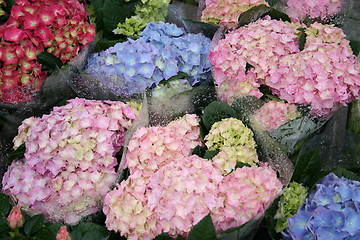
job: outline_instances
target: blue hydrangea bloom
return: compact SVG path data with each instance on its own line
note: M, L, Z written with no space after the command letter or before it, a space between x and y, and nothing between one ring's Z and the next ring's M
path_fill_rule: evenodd
M129 39L125 42L117 44L104 51L90 55L88 59L85 71L94 77L106 87L110 89L116 94L122 96L128 96L145 91L146 89L156 87L162 80L166 80L176 75L180 72L186 72L189 76L187 80L192 87L210 76L210 63L208 57L210 43L209 39L200 34L187 34L180 28L173 24L160 22L158 23L149 23L137 40Z
M359 196L360 182L337 177L335 174L329 174L318 183L315 190L311 192L309 196L294 216L288 219L288 223L289 227L282 232L284 238L296 240L310 239L323 240L341 240L360 239L360 207Z

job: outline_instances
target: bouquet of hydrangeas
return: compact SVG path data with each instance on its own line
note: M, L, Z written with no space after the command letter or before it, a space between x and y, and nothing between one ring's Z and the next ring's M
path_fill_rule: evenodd
M356 59L342 30L332 25L324 25L317 22L308 26L275 20L265 17L228 33L209 54L210 60L213 67L213 73L217 87L217 92L220 99L231 103L234 99L249 95L259 97L263 95L259 88L262 85L268 87L272 94L289 103L310 107L311 116L321 118L327 117L341 106L359 98L360 77L359 73L360 65L356 63ZM302 50L298 40L304 33L307 37Z
M316 189L313 190L294 216L290 217L287 221L289 226L282 232L284 239L347 239L359 239L360 235L360 214L359 210L360 192L360 182L347 179L343 177L339 178L335 174L331 173L324 178L316 185Z
M35 1L33 0L27 1L19 0L12 6L9 18L6 23L0 27L0 63L1 67L0 74L0 98L1 102L10 103L22 102L31 100L32 96L32 90L38 90L41 86L48 73L42 71L42 66L37 59L37 55L43 52L50 53L59 58L64 63L77 55L79 51L92 41L95 34L95 28L87 22L87 12L83 5L76 0L64 0L60 1L48 0Z
M102 85L109 89L118 96L129 96L140 93L149 88L155 87L163 80L167 80L181 72L189 76L186 78L191 86L207 78L210 74L210 64L207 55L209 50L210 40L201 34L186 34L184 31L173 24L160 22L158 23L149 23L137 40L128 39L126 42L118 43L114 46L104 51L90 55L85 71L96 78Z
M68 224L76 224L83 217L96 212L101 208L102 199L114 183L117 177L115 170L117 163L115 156L124 143L126 129L130 127L136 116L136 111L125 103L108 101L103 102L76 98L72 100L65 106L55 107L51 113L40 118L31 117L25 120L19 128L19 133L14 140L14 150L25 144L25 150L24 159L19 159L13 162L5 174L2 181L4 193L16 199L18 205L27 207L29 212L33 211L44 214L51 221L62 221Z
M108 229L116 231L130 239L152 239L161 233L166 233L173 237L180 235L186 237L191 229L202 219L210 214L214 224L215 232L219 233L229 228L241 225L252 219L261 217L266 209L281 191L282 185L278 179L274 170L267 164L259 164L256 154L255 145L252 133L240 120L229 118L215 124L205 139L205 144L210 149L218 149L226 153L233 149L237 149L228 155L222 157L224 164L214 160L208 160L192 154L194 148L204 146L200 136L200 125L198 116L188 114L181 118L171 122L166 126L142 127L135 132L129 142L125 159L125 167L130 171L130 176L119 184L115 189L106 195L103 210L107 218L106 225ZM235 166L238 162L251 165L240 168ZM230 154L238 152L238 158ZM249 155L253 162L248 159Z

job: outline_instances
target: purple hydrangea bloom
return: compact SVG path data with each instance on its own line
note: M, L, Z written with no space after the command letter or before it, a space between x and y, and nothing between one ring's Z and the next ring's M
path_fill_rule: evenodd
M85 70L88 73L93 76L107 88L112 90L116 94L122 96L130 96L145 91L146 89L155 87L163 80L167 80L181 72L189 74L188 80L191 86L209 77L210 75L210 63L208 57L210 43L209 39L200 34L187 34L180 28L173 24L160 22L158 23L149 23L137 40L129 39L125 42L117 44L104 51L90 55Z
M335 174L331 173L324 178L317 184L316 188L309 196L294 216L288 219L289 226L282 234L285 239L301 240L308 239L341 240L360 239L360 209L359 194L360 182L337 177Z

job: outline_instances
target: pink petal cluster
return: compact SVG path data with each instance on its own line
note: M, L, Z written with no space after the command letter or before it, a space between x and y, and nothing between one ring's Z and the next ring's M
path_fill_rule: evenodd
M293 22L304 20L306 17L311 19L328 20L333 17L341 11L342 7L342 0L300 0L302 1L296 0L287 0L287 5L286 12L290 17Z
M25 101L29 101L32 97L30 90L35 90L40 88L47 74L41 71L41 65L38 63L36 55L44 51L51 53L65 62L77 55L80 50L93 40L95 33L95 28L87 22L87 13L85 7L77 0L17 0L15 4L12 6L10 16L6 23L0 26L0 92L0 101L7 103L13 103Z
M217 24L224 25L229 28L233 28L237 26L239 16L244 12L250 9L255 6L262 4L268 5L267 0L205 0L206 7L202 13L201 20L205 22Z
M66 226L61 226L58 231L57 235L56 236L56 240L71 240L71 238Z
M11 228L14 229L18 227L22 227L24 223L24 217L21 211L21 206L17 205L15 207L14 205L10 212L9 217L8 215L7 220L9 223Z
M101 206L101 200L110 189L117 177L114 167L118 164L115 155L120 149L124 142L125 132L131 125L136 116L132 108L124 103L108 101L103 102L76 98L69 101L67 105L59 107L55 107L51 113L40 118L31 117L25 120L19 128L19 134L14 140L14 149L18 148L21 144L25 143L26 150L24 160L14 161L5 174L2 181L4 193L16 198L19 205L23 205L43 214L51 221L63 221L68 224L76 224L82 217L98 211Z
M202 144L200 136L199 118L193 114L187 114L183 118L170 122L166 127L159 126L144 128L146 127L141 128L134 133L128 145L128 151L126 155L126 159L127 167L131 174L137 171L141 171L149 176L151 175L160 168L170 162L183 157L189 156L195 147Z
M276 172L266 165L259 167L246 167L238 168L230 174L224 177L219 186L218 197L223 200L223 207L212 210L212 215L214 223L218 232L221 232L227 229L241 225L252 219L261 217L267 208L280 193L282 188L281 182L277 179Z
M255 122L261 126L264 130L269 131L276 129L282 125L296 118L301 116L300 112L297 110L297 106L295 104L291 104L283 102L275 101L270 101L265 103L261 108L257 110L251 118Z
M239 98L245 95L250 95L258 97L262 95L258 88L261 84L269 87L273 94L290 103L300 104L309 106L312 115L318 117L326 117L338 108L340 104L344 105L353 100L359 98L360 74L359 76L360 65L356 62L356 58L353 54L342 30L332 25L325 25L318 23L313 24L305 30L307 37L304 49L300 51L298 43L299 27L305 27L298 24L291 24L265 18L238 29L227 34L225 39L221 40L209 56L212 64L215 81L218 86L217 92L220 99L231 103L235 98ZM238 91L240 86L246 89Z
M220 40L214 50L210 52L209 56L215 81L218 87L217 92L219 99L231 103L235 98L239 98L243 96L252 96L261 97L262 95L259 89L262 80L269 76L270 71L277 68L279 59L284 56L300 52L296 32L300 25L291 24L280 21L264 18L226 34L225 39ZM249 68L250 64L253 68Z
M114 190L108 193L105 198L104 211L107 217L106 222L107 229L118 231L130 240L140 239L144 240L148 240L152 239L158 235L165 232L174 237L178 235L187 235L191 228L212 210L221 207L221 200L217 198L217 191L218 185L223 178L212 165L211 162L194 155L193 156L177 159L161 168L153 174L151 178L145 176L139 171L132 175Z

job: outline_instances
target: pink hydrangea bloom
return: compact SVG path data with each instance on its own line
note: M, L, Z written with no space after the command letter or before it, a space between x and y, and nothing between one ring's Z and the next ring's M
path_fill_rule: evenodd
M341 11L342 5L342 0L300 0L287 0L287 5L286 12L290 17L292 22L304 20L307 17L311 19L328 20L333 17Z
M255 6L262 4L268 5L267 1L263 0L214 0L205 2L206 6L202 13L201 20L205 22L217 24L221 24L226 26L229 28L233 28L237 26L239 16L244 12L250 9Z
M240 226L250 220L262 216L267 208L278 195L281 192L282 186L281 182L277 179L276 172L269 167L265 165L261 167L248 167L238 168L230 174L224 177L218 188L218 197L223 200L223 207L217 208L212 211L212 216L217 232L221 232L229 228Z
M289 103L299 104L309 106L312 115L316 117L326 117L336 110L340 105L345 105L355 99L359 99L360 73L359 75L360 66L356 61L356 57L354 56L342 30L332 25L326 25L315 23L305 29L307 37L304 49L300 51L298 43L299 27L306 27L302 25L286 23L265 18L233 31L226 35L225 39L221 40L215 48L209 55L213 68L214 79L218 87L218 97L223 101L232 102L234 98L239 98L245 95L250 95L258 97L262 95L258 88L261 84L269 87L272 93ZM239 91L240 86L246 89Z
M299 49L296 32L300 25L290 24L280 21L264 18L226 34L225 39L220 40L214 49L209 55L215 82L218 86L217 91L218 97L223 101L230 103L236 98L252 95L261 98L262 94L259 90L262 80L269 76L269 72L278 66L278 59L289 54L298 53Z
M28 1L17 0L11 9L9 18L5 24L1 25L0 30L0 63L1 67L0 72L0 102L13 103L28 101L32 99L32 91L40 88L48 73L41 71L42 66L37 60L37 54L45 51L59 57L64 63L72 58L91 41L96 34L94 26L88 23L88 15L84 5L77 0L26 0Z
M222 206L222 200L217 198L218 185L223 178L212 165L211 162L194 155L178 159L162 167L149 178L147 176L143 176L141 171L136 172L114 190L108 193L105 198L104 211L107 217L106 224L108 229L118 231L129 239L138 239L149 240L155 237L159 234L166 232L173 236L181 235L186 236L193 226L211 211Z
M269 131L276 129L280 126L296 118L301 116L300 112L297 110L297 106L293 104L289 104L284 102L272 101L268 101L270 102L265 103L261 108L257 110L251 118L255 122L261 126L264 130Z
M200 136L199 118L193 114L187 114L182 118L169 123L168 126L162 127L160 126L144 128L146 127L141 128L135 132L130 141L128 147L128 151L126 155L126 167L129 168L130 173L140 170L149 175L156 171L161 167L176 159L189 156L194 148L202 143Z
M24 160L14 161L5 174L2 181L4 193L16 198L19 203L45 215L51 221L63 221L68 224L76 224L84 216L94 213L100 208L102 199L115 181L117 177L114 167L118 164L115 155L120 149L124 142L125 132L131 125L136 116L131 107L121 102L87 100L76 98L69 101L67 105L59 107L55 107L51 113L40 118L31 117L25 120L19 128L19 134L14 140L14 149L18 148L24 142L26 149Z

